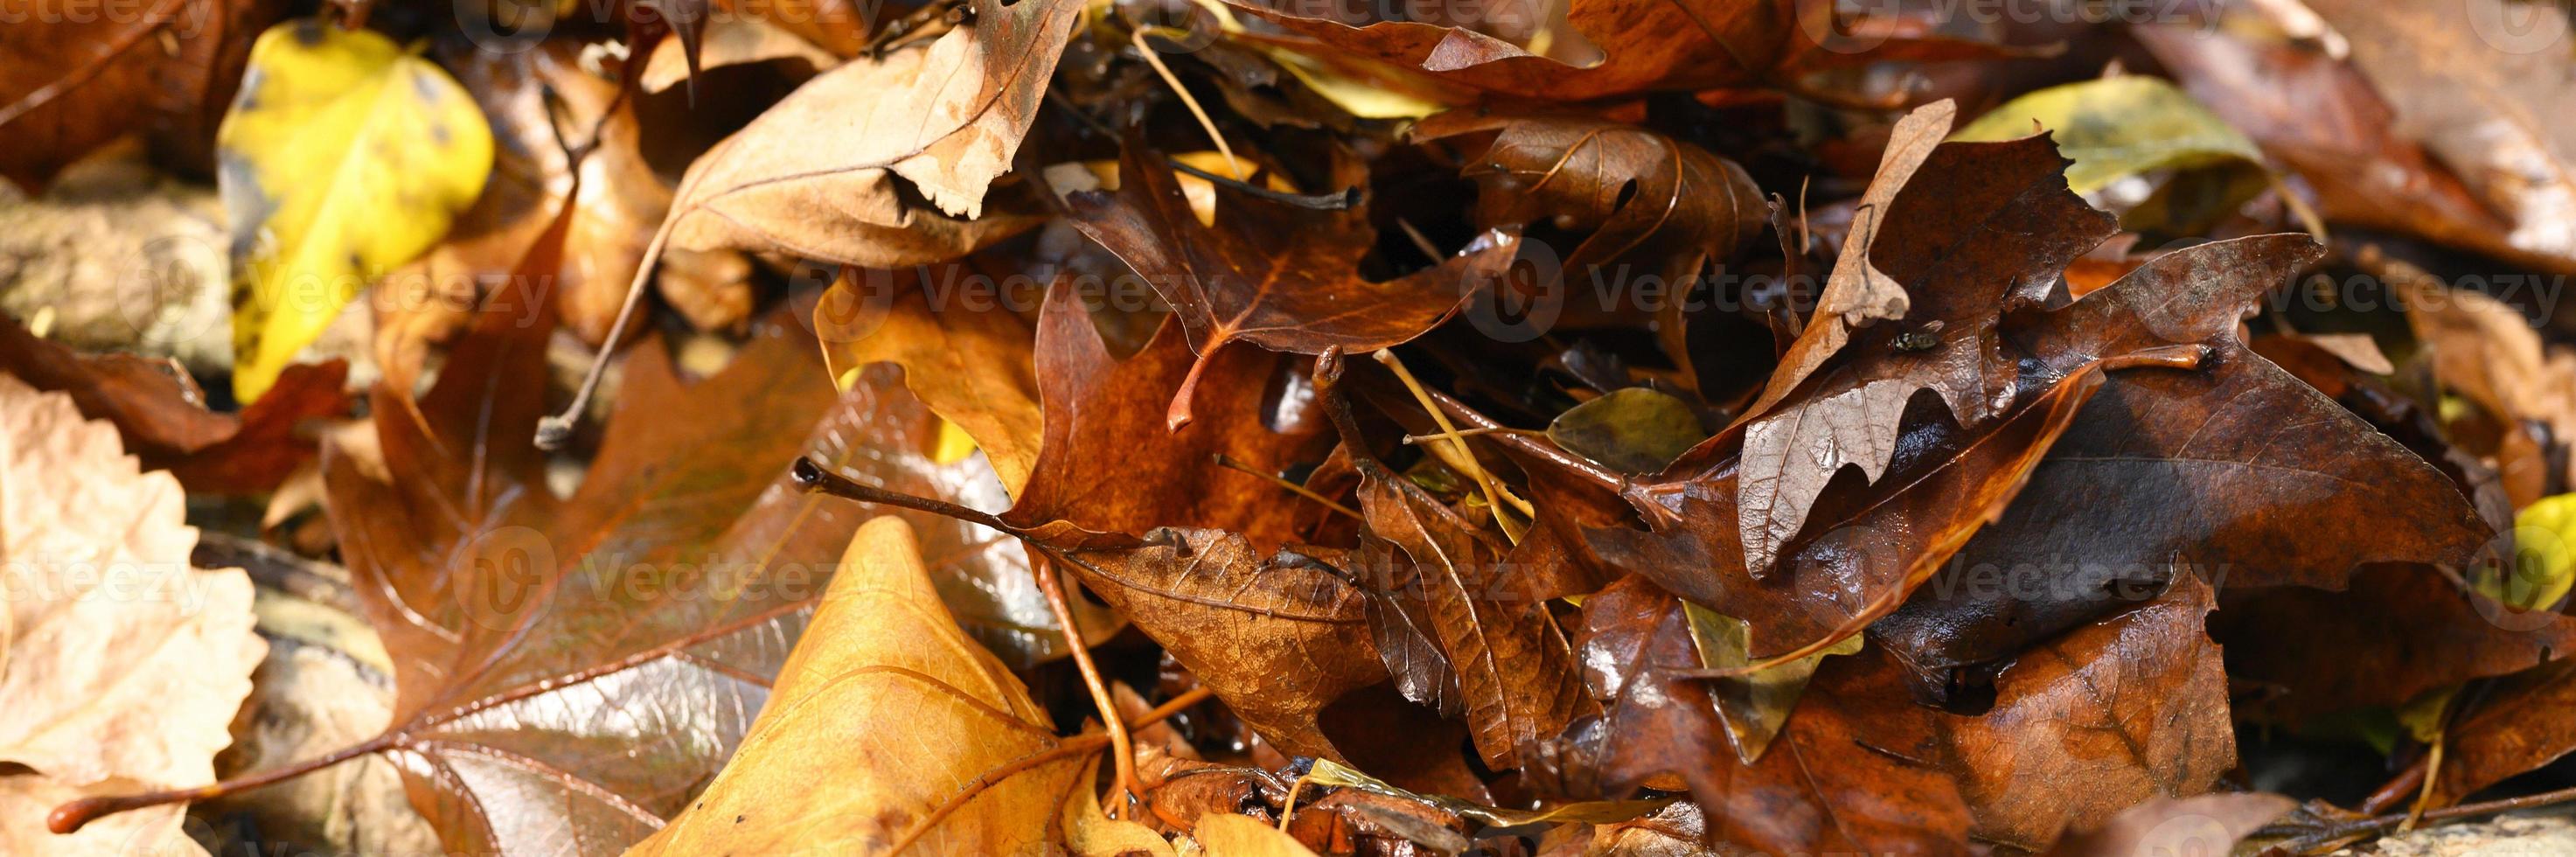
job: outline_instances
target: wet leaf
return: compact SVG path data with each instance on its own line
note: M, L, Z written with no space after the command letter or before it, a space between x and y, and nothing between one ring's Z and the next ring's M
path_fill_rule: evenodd
M1546 434L1559 446L1624 473L1649 473L1658 471L1707 436L1694 412L1679 398L1647 388L1633 387L1613 391L1569 409L1551 421Z

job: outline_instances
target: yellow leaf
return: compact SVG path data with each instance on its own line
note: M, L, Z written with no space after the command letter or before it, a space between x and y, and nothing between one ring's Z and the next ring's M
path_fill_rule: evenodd
M442 70L373 32L342 30L313 18L280 23L258 37L237 96L218 133L219 181L231 225L236 279L234 298L235 392L245 402L257 398L373 276L409 261L434 245L478 195L492 167L493 143L488 124L470 95Z
M859 529L801 639L782 667L774 692L730 763L687 810L628 854L1016 854L1045 852L1056 846L1069 791L1089 784L1079 776L1103 741L1095 734L1060 740L1018 679L959 629L928 576L909 526L888 516Z
M1247 816L1228 814L1208 814L1198 818L1193 832L1196 840L1211 857L1315 857L1314 853L1288 834Z
M2484 578L2478 587L2487 595L2517 610L2543 609L2558 603L2576 582L2576 545L2571 545L2571 539L2576 539L2576 494L2559 494L2541 499L2517 513L2514 533L2516 552L2515 573L2508 579Z
M2070 190L2087 194L2123 177L2161 168L2186 168L2236 162L2261 163L2260 151L2248 138L2174 86L2158 78L2130 75L2063 85L2029 93L1992 110L1950 136L1951 141L1998 141L2025 138L2039 130L2050 130L2063 155L2076 162L2065 171Z

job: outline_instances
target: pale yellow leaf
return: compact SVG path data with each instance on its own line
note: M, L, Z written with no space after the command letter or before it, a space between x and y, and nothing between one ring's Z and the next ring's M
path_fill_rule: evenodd
M250 674L267 649L253 630L253 587L242 570L201 571L188 564L197 531L187 525L180 484L166 472L143 473L109 422L84 420L66 394L37 392L14 377L0 374L0 596L6 596L7 643L0 670L0 760L0 803L0 854L94 854L178 844L179 804L140 810L61 838L43 832L44 818L57 798L197 785L213 779L212 756L231 742L228 725L250 688Z

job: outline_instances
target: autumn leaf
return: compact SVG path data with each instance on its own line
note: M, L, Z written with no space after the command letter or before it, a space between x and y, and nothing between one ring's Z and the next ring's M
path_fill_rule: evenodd
M264 394L286 366L373 277L410 260L433 245L480 191L493 162L491 131L471 98L445 72L371 31L342 29L315 18L273 26L253 47L247 79L218 135L224 198L231 223L237 281L234 304L235 392L245 402Z
M281 375L275 391L236 414L208 411L204 391L172 364L122 353L87 355L36 337L14 319L0 318L0 368L39 390L69 394L84 416L114 423L128 448L150 469L168 469L192 490L221 494L253 494L271 490L291 472L311 464L319 448L306 423L348 413L353 402L343 388L348 368L345 362L290 366Z
M1120 161L1121 185L1114 195L1078 193L1069 198L1074 225L1117 255L1171 305L1198 358L1170 400L1166 423L1176 430L1193 419L1192 400L1206 372L1226 346L1239 341L1276 351L1315 355L1330 347L1356 353L1397 345L1418 336L1447 317L1513 258L1516 239L1496 234L1429 268L1379 283L1362 278L1357 267L1376 237L1357 206L1326 210L1290 206L1219 188L1219 226L1201 226L1162 156L1129 141Z
M146 472L125 452L111 423L84 419L68 394L39 392L13 376L0 374L0 540L0 579L8 598L0 623L0 689L11 701L0 723L0 847L20 854L81 854L139 847L196 849L180 830L181 807L169 806L138 812L67 837L47 832L47 809L84 795L187 785L212 779L214 755L233 741L227 728L267 647L252 631L252 585L240 569L199 570L188 563L198 530L183 523L183 497L177 480L163 472Z
M110 13L100 8L84 13L25 0L4 7L12 25L0 34L0 128L12 141L0 154L0 175L32 190L47 184L58 170L122 134L143 132L158 149L184 162L202 165L213 162L212 140L225 103L240 80L253 38L285 13L285 4L266 0L163 0ZM165 31L183 35L161 50L137 50L136 46L160 41Z
M1725 260L1759 233L1765 217L1761 194L1740 166L1698 147L1633 126L1585 119L1480 115L1475 111L1456 111L1428 119L1412 130L1415 139L1433 140L1494 131L1489 147L1462 167L1462 175L1478 183L1476 222L1488 228L1517 228L1538 221L1587 235L1556 264L1558 277L1598 269L1614 270L1623 278L1658 277L1664 282L1684 282L1708 262ZM1581 317L1561 317L1561 324L1579 326ZM1541 283L1540 290L1562 288L1560 283Z
M1017 678L960 631L940 600L909 527L895 518L878 518L860 527L798 645L780 668L773 696L731 760L687 810L627 853L637 855L766 852L815 848L897 854L914 849L1002 854L1045 848L1060 839L1068 822L1056 815L1070 789L1089 789L1087 759L1061 738Z
M1786 0L1734 3L1585 0L1568 4L1547 48L1537 49L1463 26L1400 20L1347 22L1257 3L1229 0L1229 4L1345 53L1428 74L1446 82L1516 97L1576 101L1655 90L1696 90L1727 86L1793 85L1804 72L1876 61L1990 58L2011 53L1994 46L1936 38L1852 38L1832 7ZM1509 5L1504 11L1467 23L1515 25L1525 33L1549 25L1535 6Z
M671 247L702 250L724 248L787 252L809 258L888 268L952 259L1035 224L1033 220L1001 210L984 217L987 188L1008 169L1082 5L1064 0L1018 3L977 0L971 20L925 45L848 62L808 82L692 165L663 227ZM917 193L933 204L925 211L905 202L905 193Z

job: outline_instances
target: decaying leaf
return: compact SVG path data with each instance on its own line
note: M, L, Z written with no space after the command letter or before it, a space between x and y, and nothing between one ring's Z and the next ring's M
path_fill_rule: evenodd
M7 595L5 619L0 619L0 694L11 700L0 719L0 849L19 854L84 854L143 848L203 852L179 831L182 806L152 807L64 837L45 830L51 807L86 795L183 786L212 779L214 754L232 742L227 728L267 647L252 631L252 585L240 569L200 570L188 563L198 532L184 523L180 484L167 473L143 471L108 422L84 420L68 394L39 392L12 376L0 373L0 587Z

